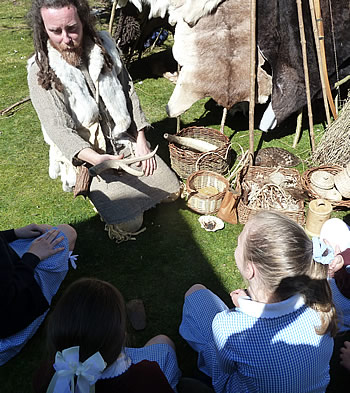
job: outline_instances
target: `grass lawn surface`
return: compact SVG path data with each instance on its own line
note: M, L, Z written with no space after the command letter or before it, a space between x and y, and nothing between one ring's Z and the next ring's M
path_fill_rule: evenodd
M94 277L111 282L123 293L126 301L136 298L143 299L147 315L147 326L144 331L136 332L130 326L128 338L130 346L142 346L151 337L159 333L168 334L176 343L179 363L184 375L191 375L196 366L194 353L178 334L184 293L193 283L203 283L230 304L229 292L244 285L234 261L234 251L237 244L237 238L243 226L226 224L223 230L214 233L203 231L198 221L199 215L189 210L183 199L171 204L163 204L145 213L144 220L146 231L135 240L117 245L109 239L102 223L89 202L81 197L74 199L72 194L63 192L60 180L51 180L48 175L48 148L43 139L38 118L29 100L0 117L0 230L27 225L32 222L54 224L69 223L78 231L78 237L75 253L79 254L77 270L70 270L53 302L53 307L66 287L80 277ZM33 51L31 33L26 24L25 16L31 2L27 0L0 0L0 111L29 96L26 80L26 61ZM147 74L134 63L130 69L144 110L153 127L149 135L152 146L159 145L160 154L169 164L169 152L163 133L176 133L176 119L169 119L164 109L174 87L170 81ZM18 356L0 368L0 393L21 392L30 392L32 376L40 361L45 355L45 327L43 325ZM301 172L307 168L306 161L310 155L310 147L307 124L296 149L292 149L296 120L293 116L275 131L264 135L258 129L255 133L255 147L279 146L293 152L303 160L298 168ZM197 103L181 117L181 128L193 125L220 128L221 109L217 107L210 111L205 110L206 99ZM238 143L245 149L249 147L248 119L240 114L226 120L225 134L231 138L233 148L239 153ZM315 128L317 143L323 131L321 110L313 115L320 122ZM257 107L257 117L263 108ZM341 218L346 213L336 213ZM98 2L90 1L91 6Z

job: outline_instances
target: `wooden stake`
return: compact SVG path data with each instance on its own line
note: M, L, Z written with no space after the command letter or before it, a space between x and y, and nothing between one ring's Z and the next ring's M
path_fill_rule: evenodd
M180 131L181 121L181 115L180 115L176 117L177 121L176 126L176 133L177 135ZM178 79L179 77L180 72L181 68L179 63L177 68L178 72Z
M220 129L221 133L224 133L224 127L227 115L227 108L224 108L223 111L221 123Z
M255 69L256 65L256 0L251 0L250 28L250 82L250 87L249 110L249 152L252 160L254 156L254 121L255 99L255 93L256 71Z
M296 0L298 13L299 28L303 59L304 72L306 92L307 102L308 114L309 124L309 128L311 144L311 149L314 153L315 145L314 135L313 122L313 117L311 103L311 98L309 78L309 74L307 60L307 54L305 34L304 26L301 0Z
M297 119L297 123L295 135L292 148L295 148L300 138L302 123L303 114L303 110L301 109L298 115Z
M113 0L112 8L111 13L109 24L109 33L112 37L113 21L114 23L115 12L118 1L119 0Z
M180 115L176 117L176 122L177 120L176 127L176 133L177 135L180 131L181 120L181 116Z
M317 23L316 20L313 0L309 0L309 4L310 10L313 29L315 43L317 56L318 61L319 71L321 82L323 96L325 111L326 113L327 123L329 126L331 122L329 108L328 104L327 99L326 85L324 75L322 68L322 63L321 54L320 43L318 37Z

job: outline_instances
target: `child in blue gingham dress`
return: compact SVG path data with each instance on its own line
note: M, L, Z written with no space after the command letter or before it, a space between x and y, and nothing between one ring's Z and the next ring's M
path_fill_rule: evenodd
M231 292L232 301L236 307L229 309L223 301L201 284L196 284L187 291L183 310L183 317L180 327L180 334L198 354L198 366L201 371L210 377L215 391L229 393L325 392L329 381L329 363L333 348L333 338L337 330L335 318L336 313L327 279L328 266L316 262L313 258L313 244L299 225L286 217L276 213L266 211L257 214L249 220L239 237L235 257L237 266L242 276L249 284L247 291L241 289Z
M40 225L32 224L22 228L0 232L0 256L1 286L0 301L6 318L2 321L0 343L0 365L4 364L19 352L25 344L35 333L47 314L51 300L56 293L68 270L68 263L69 259L74 263L71 255L75 242L76 234L73 228L64 224L54 228L48 225Z

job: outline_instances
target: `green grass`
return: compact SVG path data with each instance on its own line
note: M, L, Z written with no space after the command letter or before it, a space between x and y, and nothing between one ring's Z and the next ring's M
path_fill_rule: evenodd
M233 254L242 225L225 225L224 230L213 233L206 232L200 228L197 214L189 210L183 200L170 204L161 205L145 213L146 231L135 240L118 245L109 240L102 223L96 215L89 202L81 197L74 199L72 194L63 192L60 180L52 181L48 175L48 148L43 139L37 117L31 103L26 102L0 118L0 230L26 225L32 222L56 224L69 223L75 227L78 233L76 252L79 256L77 271L70 270L53 303L70 283L82 276L92 276L109 281L120 289L126 299L143 298L148 319L146 329L140 333L130 329L129 338L131 345L142 346L151 336L161 333L169 335L177 345L179 362L184 374L190 374L195 367L195 356L178 334L184 292L194 283L201 282L220 295L225 301L229 302L228 292L244 285L234 262ZM1 0L0 8L0 111L29 95L26 80L26 60L33 50L30 32L26 26L24 16L30 4L29 0ZM169 163L167 144L161 135L166 132L175 133L177 120L166 118L165 107L175 85L162 78L157 79L138 73L135 79L135 85L145 112L154 127L150 134L153 145L159 144L162 157ZM45 351L44 326L37 333L18 356L0 368L0 392L31 392L31 378ZM277 146L292 150L296 118L292 117L276 131L270 134L255 133L255 147ZM207 100L201 100L182 116L182 127L198 125L220 128L221 109L206 113L204 106ZM240 115L226 121L225 133L232 138L233 147L237 149L238 143L246 149L249 145L248 120ZM306 160L311 156L308 134L305 130L294 153ZM315 138L320 139L323 128L321 123ZM304 163L299 166L300 171L306 168ZM336 213L341 217L345 213Z

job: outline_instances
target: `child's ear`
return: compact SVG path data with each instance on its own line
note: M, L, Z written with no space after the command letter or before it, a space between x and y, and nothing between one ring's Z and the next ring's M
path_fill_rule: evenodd
M255 268L256 270L254 263L250 261L249 260L246 264L245 269L245 277L247 280L251 280L255 275Z

